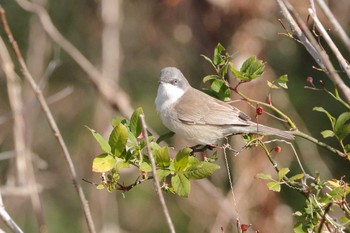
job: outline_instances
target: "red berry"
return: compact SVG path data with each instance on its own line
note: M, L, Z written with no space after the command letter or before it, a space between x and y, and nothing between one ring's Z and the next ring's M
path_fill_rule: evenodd
M276 153L280 153L282 149L280 146L276 146L274 149L274 150Z
M309 77L307 77L306 81L311 84L312 82L313 84L313 79L310 75Z
M262 115L263 113L263 108L259 106L259 107L256 108L256 114L258 115Z
M252 224L246 225L248 224L241 224L240 227L242 231L242 232L246 232L249 228L251 225Z

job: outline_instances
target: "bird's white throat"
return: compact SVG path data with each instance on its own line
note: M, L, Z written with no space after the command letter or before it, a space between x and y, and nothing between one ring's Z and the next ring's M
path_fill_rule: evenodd
M156 108L158 112L162 112L172 104L176 102L184 93L184 90L180 88L169 83L160 83L158 88L157 95L155 103L156 103Z

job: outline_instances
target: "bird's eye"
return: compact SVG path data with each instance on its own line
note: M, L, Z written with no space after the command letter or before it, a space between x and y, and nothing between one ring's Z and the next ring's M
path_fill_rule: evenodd
M174 85L178 83L178 80L174 79L176 80L172 80L174 81L172 82Z

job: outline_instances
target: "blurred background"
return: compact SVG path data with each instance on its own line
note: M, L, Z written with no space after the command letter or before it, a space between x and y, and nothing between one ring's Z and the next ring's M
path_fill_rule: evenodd
M322 106L337 117L345 109L323 93L305 89L307 77L312 76L317 84L320 79L332 90L332 83L320 72L311 67L316 65L301 44L281 34L286 32L277 19L281 19L289 31L289 25L284 20L275 1L233 0L210 0L204 1L186 0L100 0L32 0L45 7L59 31L101 71L101 81L110 80L119 85L129 95L132 108L140 107L144 109L147 123L155 134L162 134L168 131L162 124L156 112L154 103L160 69L166 66L177 66L189 80L193 87L200 89L205 86L202 82L202 77L214 73L213 67L199 55L212 57L215 46L220 42L233 55L233 62L238 67L250 56L255 55L266 62L266 71L262 78L240 87L247 96L265 101L269 91L266 80L272 81L284 74L289 74L288 90L272 90L272 102L293 119L301 130L323 140L319 132L331 126L325 116L311 110L315 106ZM84 126L89 126L107 137L111 129L111 119L118 114L127 117L129 113L117 112L102 99L84 72L73 59L47 36L36 16L25 11L14 1L0 1L6 12L10 26L32 74L41 87L72 155L79 178L99 182L99 176L91 171L92 159L101 152L91 133ZM281 194L268 191L265 181L254 179L255 174L261 172L274 174L274 169L260 149L243 150L238 156L229 155L229 164L234 186L235 202L234 204L223 157L220 153L217 162L223 167L208 180L193 182L190 197L180 198L170 194L164 194L177 232L221 232L221 227L227 232L236 232L236 218L262 232L292 232L294 221L291 213L302 208L305 201L300 194L283 186ZM32 164L39 187L43 218L50 232L87 232L86 224L61 151L28 84L24 80L21 84L24 107L26 143L32 153ZM151 181L138 186L126 193L96 190L92 184L81 182L90 204L94 221L98 232L168 232L167 225ZM0 70L0 159L1 191L5 207L24 232L39 232L37 218L34 214L27 187L21 188L20 181L21 171L17 169L14 152L13 123L4 73ZM349 163L302 139L297 139L294 145L307 171L314 175L317 170L324 179L346 175L349 182ZM330 8L347 32L350 28L349 0L329 1ZM301 173L290 147L281 143L282 152L274 157L281 167L289 167L294 174ZM302 18L307 20L308 1L292 1ZM280 128L288 128L265 114L259 118L259 122ZM121 180L126 184L133 182L139 174L127 171ZM176 136L168 143L177 150L187 143ZM256 110L241 102L238 106L253 118ZM239 149L244 145L241 136L231 138L233 147ZM1 26L0 34L11 52L4 30ZM331 27L320 12L320 17L327 29ZM333 146L339 147L331 138L325 141ZM0 229L8 230L1 222ZM344 52L345 58L349 58L349 53ZM232 99L239 98L233 94Z

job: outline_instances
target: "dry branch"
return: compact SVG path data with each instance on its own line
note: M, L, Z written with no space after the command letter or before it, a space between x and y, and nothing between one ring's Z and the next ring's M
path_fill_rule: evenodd
M52 131L58 142L63 152L66 163L74 186L76 190L80 200L90 233L95 233L95 226L94 226L89 206L81 186L78 180L77 174L70 154L64 140L56 123L50 109L40 88L36 83L33 78L27 67L19 48L17 43L14 38L7 21L5 14L5 11L0 4L0 14L2 23L4 27L6 33L17 57L24 78L28 81L36 96Z
M16 0L19 5L25 10L36 14L39 18L42 24L44 29L54 42L58 44L66 53L72 57L83 70L87 75L87 76L97 90L102 99L108 103L112 108L120 112L124 117L130 117L134 109L131 106L129 97L120 87L110 80L102 78L101 72L95 68L87 58L59 32L52 22L50 17L45 9L41 6L37 4L30 2L26 0Z
M350 91L349 87L345 84L335 69L326 52L322 49L305 23L300 17L297 12L288 0L276 0L281 10L281 12L291 26L293 31L307 50L332 81L343 95L347 103L350 103Z
M14 120L13 132L17 165L17 170L19 185L22 186L32 187L33 191L29 193L33 208L39 224L39 228L41 233L47 232L47 226L46 226L42 207L38 190L31 157L30 149L27 147L25 137L25 122L23 110L24 108L21 94L22 90L19 79L14 70L14 66L4 42L0 36L0 64L4 72L7 79L7 84L9 100Z
M158 197L162 206L163 211L166 218L169 229L171 233L175 233L176 232L171 218L167 207L165 201L162 191L160 187L158 177L156 171L157 170L154 157L153 156L148 138L148 136L147 127L144 119L144 115L140 115L140 117L142 125L144 137L145 137L147 150L151 164L152 168L152 172L154 185L155 186Z

